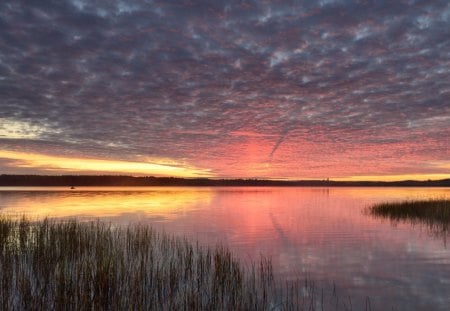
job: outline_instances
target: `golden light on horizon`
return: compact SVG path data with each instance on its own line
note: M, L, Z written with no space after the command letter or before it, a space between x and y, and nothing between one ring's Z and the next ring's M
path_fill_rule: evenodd
M333 178L330 180L337 181L384 181L388 182L397 181L413 180L417 181L436 180L446 179L450 178L450 174L403 174L405 175L399 174L401 175L380 175L358 176L351 176L345 177Z
M33 168L45 171L54 172L66 171L73 172L83 172L132 174L164 176L191 177L212 177L210 170L197 168L173 161L168 165L166 160L156 159L147 162L127 161L99 159L85 158L72 158L68 157L47 155L35 153L29 153L4 150L0 150L0 158L3 158L14 161L16 167L25 168Z
M230 176L224 177L213 174L211 169L207 168L202 169L184 163L180 163L173 159L151 158L147 158L136 161L127 161L103 159L85 158L49 155L37 153L30 153L6 150L0 150L0 159L2 158L13 162L15 167L20 168L32 169L40 174L107 174L144 175L163 176L187 178L201 177L214 178L245 178L248 176ZM244 147L245 152L245 156L242 161L242 165L244 165L254 178L278 180L322 180L325 178L312 178L305 176L299 176L287 178L273 176L268 178L273 169L268 161L263 161L256 156L262 154L256 144ZM419 173L415 174L377 175L361 175L330 177L330 180L337 181L390 181L417 180L421 181L445 179L450 178L450 173L436 173L422 174ZM446 169L450 164L446 162L439 162L432 166ZM261 173L263 177L257 177Z

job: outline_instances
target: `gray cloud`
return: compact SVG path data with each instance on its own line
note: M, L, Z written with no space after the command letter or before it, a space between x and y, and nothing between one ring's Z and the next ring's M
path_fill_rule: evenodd
M336 168L335 154L325 155L319 148L336 151L379 148L384 150L372 151L373 159L391 159L401 153L417 166L428 161L448 160L449 156L450 116L450 7L448 1L277 1L73 1L1 1L0 10L0 117L51 129L32 142L0 138L1 147L39 151L44 147L50 152L88 155L125 159L142 156L168 157L203 166L219 161L230 162L237 170L239 153L222 154L229 146L252 141L247 137L232 134L237 131L264 134L265 158L281 168L283 163L296 161L293 156L303 157L306 164L312 168L313 159L320 159L324 167ZM384 160L385 171L403 173L404 169ZM355 161L370 161L358 152L351 157ZM354 173L365 174L364 169L355 165ZM216 167L216 173L227 174L222 168ZM305 142L317 145L305 150ZM298 171L309 176L314 172Z

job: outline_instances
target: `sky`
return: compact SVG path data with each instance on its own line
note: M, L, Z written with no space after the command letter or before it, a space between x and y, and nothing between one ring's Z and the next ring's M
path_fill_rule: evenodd
M120 1L74 0L40 1L1 0L0 5L0 174L121 174L189 177L368 180L429 179L450 178L450 4L449 0L405 1L218 1Z

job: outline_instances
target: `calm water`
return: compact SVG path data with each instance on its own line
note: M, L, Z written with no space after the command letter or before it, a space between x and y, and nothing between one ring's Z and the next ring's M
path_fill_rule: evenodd
M366 297L370 297L372 310L386 310L392 307L397 310L450 310L450 246L443 237L435 236L422 227L403 223L393 224L386 220L378 219L364 213L365 208L376 202L414 199L450 197L450 189L440 188L127 188L82 188L71 190L64 188L0 188L0 212L15 215L25 214L35 218L48 216L61 218L74 217L81 219L100 218L117 224L148 223L158 229L198 239L201 243L212 245L219 243L227 245L245 262L259 258L261 254L272 258L276 274L283 279L303 278L307 276L316 282L316 287L323 288L326 294L331 292L335 283L338 295L349 303L349 296L354 310L361 310L365 305Z

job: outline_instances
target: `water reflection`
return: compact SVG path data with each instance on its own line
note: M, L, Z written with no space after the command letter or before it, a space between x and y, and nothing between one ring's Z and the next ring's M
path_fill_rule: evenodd
M432 238L427 234L401 222L394 227L389 222L363 213L364 209L378 202L422 198L450 197L450 189L440 188L210 188L180 188L114 189L97 189L72 191L0 191L0 208L2 212L44 216L88 218L96 217L120 223L137 222L146 222L157 228L178 234L190 236L205 244L222 243L228 245L245 263L262 255L271 257L277 274L281 279L292 279L308 275L329 294L332 290L334 281L341 297L351 296L354 310L364 309L367 296L371 297L372 310L394 309L399 310L447 310L450 300L450 251L443 242Z
M0 193L0 205L2 213L13 215L25 215L39 219L46 217L55 218L66 218L89 219L100 218L119 223L139 222L143 220L162 221L172 220L194 209L204 207L209 205L214 192L210 191L193 191L181 188L106 188L80 188L70 191L66 188L56 187L57 188L3 189Z

